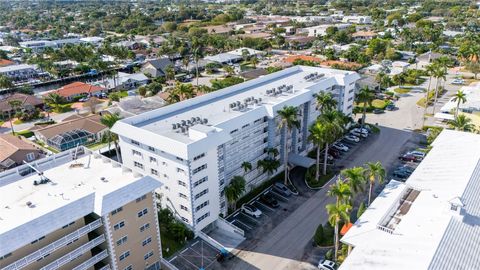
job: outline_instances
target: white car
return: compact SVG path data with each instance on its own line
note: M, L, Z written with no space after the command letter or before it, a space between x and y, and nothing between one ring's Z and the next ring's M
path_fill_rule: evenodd
M462 79L454 79L451 83L451 84L456 85L462 85L466 82Z
M256 218L259 218L262 214L262 213L259 209L252 205L248 204L243 204L241 208L243 212L247 214Z
M418 151L410 151L412 152L408 152L407 154L415 156L415 157L423 159L424 158L426 154L424 152Z
M339 142L337 142L333 144L332 147L333 148L336 150L342 151L345 152L349 151L349 147Z
M327 260L321 260L318 265L318 269L327 270L334 270L336 269L336 265L333 261Z
M355 128L351 130L353 131L367 134L368 136L369 131L365 128Z
M368 137L368 133L364 133L357 131L353 130L349 132L351 133L350 134L354 135L358 137L362 137L364 138Z
M357 137L353 135L348 135L344 137L345 139L351 142L355 142L356 143L360 141L361 140Z

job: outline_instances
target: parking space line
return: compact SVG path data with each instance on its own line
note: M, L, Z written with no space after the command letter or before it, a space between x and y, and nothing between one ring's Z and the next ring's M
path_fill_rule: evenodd
M174 256L173 258L169 260L169 262L173 262L177 257L178 256Z
M187 259L182 256L179 257L181 258L190 264L196 269L198 268L198 266L191 262Z
M187 247L186 249L185 249L179 253L181 254L185 253L188 249Z
M241 226L245 226L248 230L252 230L252 227L249 226L242 222L238 220L234 220L237 222L241 224L243 225Z
M274 190L272 190L273 193L283 199L287 201L288 203L289 199L283 196Z
M246 217L255 223L259 223L259 221L255 219L254 218L249 216L249 215L242 213L243 214L242 217Z
M254 201L259 204L263 207L264 207L273 212L274 210L274 209L261 202L257 200L258 201Z
M199 243L199 241L197 241L193 243L192 242L191 247L192 247Z

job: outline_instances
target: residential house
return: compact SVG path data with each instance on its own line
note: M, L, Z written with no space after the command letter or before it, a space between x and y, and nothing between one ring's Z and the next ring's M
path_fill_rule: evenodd
M242 56L236 55L238 54L225 53L221 53L219 54L214 55L210 56L206 56L204 59L209 61L218 63L224 65L226 64L231 65L235 63L241 62L243 60Z
M19 65L11 65L3 67L0 67L0 75L3 75L15 81L22 80L24 80L32 78L36 78L38 75L38 73L35 65L21 64L17 64Z
M312 36L298 35L292 35L294 36L289 36L285 37L285 42L287 43L290 48L299 49L297 50L305 49L310 47L312 43L316 38Z
M202 29L206 29L209 35L210 34L221 34L226 35L230 33L231 31L235 31L234 30L233 26L225 25L213 25L215 26L210 26L202 27Z
M123 47L127 48L131 50L136 50L142 48L143 46L147 46L142 43L136 41L126 40L125 41L121 41L113 44L115 46Z
M356 41L365 40L370 40L377 37L377 35L375 32L369 31L358 31L352 34L352 38Z
M345 16L342 18L342 22L346 23L361 24L370 24L372 23L372 19L371 16Z
M27 41L19 42L19 45L21 48L33 50L31 51L35 52L41 52L47 48L56 48L57 46L55 42L47 40L30 40L32 41Z
M153 78L160 77L165 77L168 69L168 67L170 67L174 68L174 64L167 58L159 58L161 59L157 59L148 61L142 66L141 71L146 74L150 74Z
M243 47L227 52L230 54L238 55L243 57L243 55L244 51L248 52L248 56L250 57L254 56L258 58L261 58L266 55L266 52L249 48L245 47Z
M101 116L93 114L95 115L85 116L74 115L66 119L60 123L41 128L31 130L34 132L36 138L42 141L48 145L60 151L63 151L81 145L86 145L100 141L104 134L108 131L108 127L101 123Z
M331 24L319 25L300 29L299 32L306 33L310 37L322 37L326 35L327 34L326 32L329 27L335 27L339 30L341 30L345 29L351 25L350 23L344 23L340 24Z
M100 37L86 37L84 38L80 38L80 40L86 43L92 44L92 45L96 46L100 46L103 42L104 38Z
M23 164L24 161L29 162L33 161L39 158L43 157L43 152L31 143L19 137L8 134L0 134L0 171L18 166L19 165Z
M12 61L7 59L0 59L0 67L10 66L15 64L16 63Z
M10 102L14 100L21 102L20 110L26 112L32 112L37 108L42 109L44 105L43 100L31 95L28 95L20 93L14 93L14 94L7 96L0 100L0 118L3 119L7 118L16 113L11 107Z
M122 72L118 72L117 76L110 78L106 80L97 82L96 85L104 87L109 90L128 90L137 88L140 86L145 85L149 82L149 78L142 73L138 73L132 74Z
M93 85L81 82L75 82L64 86L56 90L47 93L44 95L50 95L48 94L54 93L58 94L63 97L68 101L71 101L76 97L84 95L92 96L93 95L97 95L101 93L103 93L107 91L108 90L104 88L96 85Z

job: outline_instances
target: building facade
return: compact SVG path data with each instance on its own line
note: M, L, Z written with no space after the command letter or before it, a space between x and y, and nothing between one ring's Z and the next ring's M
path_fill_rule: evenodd
M44 174L36 174L27 164L0 174L0 193L2 197L0 216L0 270L38 269L73 269L77 270L138 269L160 269L161 253L161 245L154 190L162 185L151 177L134 172L112 160L83 148L60 153L31 163Z
M287 137L291 156L306 154L313 147L308 141L308 128L316 119L318 115L315 95L322 91L331 92L338 101L338 109L348 115L352 113L355 85L360 76L354 72L312 67L296 66L211 93L119 121L112 130L119 135L124 165L142 173L148 174L159 179L165 186L160 190L162 207L168 207L181 219L197 231L209 226L221 215L225 216L227 212L224 190L234 176L245 176L248 191L266 180L272 175L257 166L258 162L267 158L269 149L277 149L280 154L276 157L282 161L283 143ZM290 133L278 128L280 120L277 112L286 106L293 106L298 109L301 126ZM252 166L252 170L245 173L241 167L242 162L249 162ZM279 167L276 174L284 168Z

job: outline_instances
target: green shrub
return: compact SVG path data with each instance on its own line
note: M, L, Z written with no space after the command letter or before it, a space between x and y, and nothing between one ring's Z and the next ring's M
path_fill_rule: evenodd
M334 251L335 250L331 249L327 251L325 255L325 259L330 260L332 260L334 255Z
M33 136L35 134L32 131L28 130L24 130L22 131L16 132L17 135L22 136L26 138L29 138Z
M323 226L324 225L320 224L319 225L316 230L314 237L314 241L317 246L323 245L322 244L325 240L325 236Z
M357 219L360 218L361 215L365 212L366 208L364 202L362 202L359 207L357 213Z

